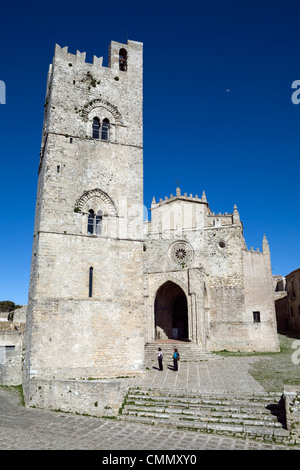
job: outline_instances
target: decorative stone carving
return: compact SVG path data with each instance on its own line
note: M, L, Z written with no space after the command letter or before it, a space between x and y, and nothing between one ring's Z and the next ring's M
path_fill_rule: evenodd
M102 99L93 99L82 111L82 115L85 120L88 120L88 116L91 111L95 108L102 107L106 108L114 117L116 124L124 125L123 120L121 115L116 106L106 100Z
M193 260L194 255L193 250L193 249L189 243L183 241L179 241L172 244L169 249L169 256L173 264L177 266L186 267L190 266Z
M98 198L102 200L105 204L107 208L109 216L110 215L116 215L117 211L116 210L115 205L111 198L103 191L97 188L92 190L84 192L84 194L76 201L75 208L78 212L80 212L84 211L84 208L87 202L88 201L94 198Z

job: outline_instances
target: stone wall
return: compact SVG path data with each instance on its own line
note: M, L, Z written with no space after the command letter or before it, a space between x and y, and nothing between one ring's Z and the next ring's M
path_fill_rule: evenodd
M26 334L26 348L24 374L24 393L26 402L30 403L30 380L108 378L142 373L144 365L143 232L143 53L142 43L128 41L126 45L114 42L110 45L108 67L104 67L100 58L94 58L93 64L85 63L85 53L72 54L56 45L54 58L49 70L47 85L43 133L37 197ZM93 120L109 119L109 135L107 139L93 137ZM89 231L88 220L90 210L101 214L101 229ZM122 47L128 51L127 71L119 70L119 52Z
M276 319L277 321L278 331L286 331L290 330L290 318L289 320L290 314L289 316L288 301L287 295L285 292L280 298L276 298L275 301Z
M297 269L284 277L274 276L275 288L275 300L276 314L279 331L288 331L298 333L300 332L300 269Z
M286 275L286 283L288 302L288 318L290 329L291 331L300 332L300 268Z
M300 386L290 386L284 385L284 391L283 396L285 404L286 420L287 428L290 432L291 437L295 443L300 444Z
M116 416L122 403L125 391L120 380L97 380L93 381L83 380L40 380L34 379L30 381L30 390L26 394L30 397L29 406L39 407L54 410L84 414L100 417L105 416L111 417Z
M148 232L145 243L144 289L146 306L145 318L148 341L153 340L157 332L154 327L156 320L155 316L159 315L160 328L159 335L170 336L172 317L172 304L160 300L159 313L157 309L157 297L164 287L173 283L173 289L169 288L170 296L176 285L185 293L188 309L188 319L189 339L205 349L212 350L251 351L278 351L279 347L277 337L270 255L267 239L263 239L263 251L248 250L243 235L243 228L235 205L233 213L215 214L210 210L204 191L201 197L183 194L178 187L175 194L156 203L154 198L151 207L151 223L147 223ZM254 322L254 312L259 314L259 320Z
M205 263L207 275L206 287L208 300L207 301L209 309L208 346L210 350L242 350L247 344L248 335L245 323L243 274L242 257L243 240L241 234L240 226L231 226L229 227L214 227L210 228L205 231Z
M13 385L22 385L23 369L23 351L17 350L6 350L0 346L0 385L12 386Z
M257 351L279 351L279 344L277 334L277 328L272 275L270 256L268 247L261 252L249 250L243 252L244 285L245 297L245 312L248 329L248 344L251 349Z
M0 323L0 385L19 385L22 383L23 363L25 322L5 321Z

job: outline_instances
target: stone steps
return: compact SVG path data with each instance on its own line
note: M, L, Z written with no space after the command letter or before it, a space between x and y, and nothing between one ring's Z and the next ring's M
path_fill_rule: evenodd
M288 444L292 443L289 436L289 432L285 429L285 417L284 406L280 399L280 394L254 396L254 395L240 397L225 395L182 395L160 390L149 390L131 389L127 395L122 408L121 419L146 423L156 425L174 426L179 429L181 428L205 432L214 432L231 435Z
M189 342L174 342L154 341L146 344L145 347L145 364L148 366L156 362L157 364L157 354L159 346L162 350L163 356L165 362L172 362L173 351L174 347L177 347L180 354L180 361L205 361L215 359L221 359L221 357L216 354L211 353L206 351L202 349L197 345L193 343Z

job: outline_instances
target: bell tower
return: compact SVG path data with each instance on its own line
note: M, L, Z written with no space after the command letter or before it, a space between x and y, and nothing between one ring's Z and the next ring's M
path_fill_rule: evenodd
M85 53L70 54L67 47L56 46L54 57L48 73L38 184L28 307L24 377L24 395L27 403L32 397L31 381L58 379L83 379L136 374L143 371L144 338L143 323L143 241L142 237L143 209L143 43L128 40L126 44L110 42L108 67L104 67L102 59L94 56L93 63L86 63Z

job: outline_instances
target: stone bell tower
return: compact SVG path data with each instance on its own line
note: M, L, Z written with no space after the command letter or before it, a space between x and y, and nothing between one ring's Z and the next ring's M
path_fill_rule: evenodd
M48 73L38 186L28 307L24 385L24 400L38 402L35 390L39 381L99 378L136 374L143 370L144 339L143 324L143 263L142 259L143 189L143 151L142 92L143 44L128 40L126 44L110 42L108 67L102 66L102 58L94 57L92 64L85 62L85 53L70 54L67 47L56 46L54 58Z

